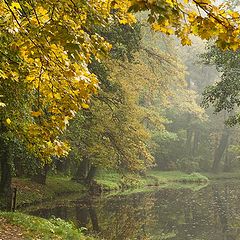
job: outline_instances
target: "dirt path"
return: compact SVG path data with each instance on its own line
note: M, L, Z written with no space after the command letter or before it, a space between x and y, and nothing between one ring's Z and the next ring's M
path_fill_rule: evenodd
M23 233L20 227L10 224L6 219L2 218L0 218L0 240L24 240Z

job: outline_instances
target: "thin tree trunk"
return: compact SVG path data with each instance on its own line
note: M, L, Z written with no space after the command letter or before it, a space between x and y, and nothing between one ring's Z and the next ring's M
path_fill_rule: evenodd
M200 131L196 130L194 132L194 137L192 149L192 156L194 157L196 154L198 150L199 138L200 133L198 132Z
M89 183L92 181L96 173L97 169L97 167L93 165L91 165L90 169L86 178L86 182Z
M222 134L219 144L215 151L214 155L214 159L212 167L212 171L215 172L217 172L219 170L219 166L225 150L226 149L228 145L228 140L230 135L230 131L225 125L225 127Z
M79 165L76 172L74 177L73 180L80 181L85 181L87 177L89 170L89 160L86 158L85 157Z
M187 136L185 145L186 149L186 151L188 155L191 154L192 144L192 140L193 132L191 128L188 128L187 131ZM190 119L190 116L187 118Z
M3 207L7 210L11 210L12 206L12 192L11 185L12 179L10 157L10 152L8 144L2 139L0 139L0 145L1 149L0 150L1 172L0 188L0 192L1 198L3 198L4 204L5 206Z
M100 231L100 227L99 227L97 214L95 208L94 210L94 206L93 208L90 202L89 211L89 213L93 228L93 232L94 231L98 233Z
M37 183L44 185L46 184L47 175L48 169L49 171L49 167L46 163L43 168L38 169L36 174L33 176L32 176L31 180Z

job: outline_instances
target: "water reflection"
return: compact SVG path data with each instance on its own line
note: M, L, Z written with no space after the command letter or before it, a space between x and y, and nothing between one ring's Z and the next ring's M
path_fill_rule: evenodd
M32 214L48 218L53 215L64 219L68 219L75 222L78 227L85 227L91 231L97 233L106 240L166 240L240 240L240 210L239 206L240 194L240 187L238 182L225 182L223 183L216 183L198 191L193 191L189 189L180 189L176 190L168 189L163 189L146 193L138 193L127 195L116 196L109 198L99 198L95 199L87 198L71 202L71 206L59 206L49 209L41 209L31 212Z

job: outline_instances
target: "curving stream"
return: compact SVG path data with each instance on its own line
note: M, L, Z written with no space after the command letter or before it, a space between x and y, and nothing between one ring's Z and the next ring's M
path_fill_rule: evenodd
M106 196L93 198L87 197L77 200L73 200L65 204L56 205L51 207L42 207L27 213L47 218L54 216L73 221L77 226L87 228L89 232L94 232L98 234L103 238L107 240L166 240L240 240L240 181L227 181L223 182L219 181L211 184L199 190L186 189L153 189L152 191L112 196Z

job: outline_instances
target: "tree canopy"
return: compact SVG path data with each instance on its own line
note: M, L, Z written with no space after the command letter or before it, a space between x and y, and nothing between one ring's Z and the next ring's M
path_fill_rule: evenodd
M225 4L215 6L211 0L203 0L185 1L181 3L175 0L121 0L98 1L74 0L68 1L64 0L52 1L33 0L21 1L0 0L0 24L1 28L0 37L1 41L0 48L1 61L0 66L1 90L1 119L5 129L23 142L37 157L46 161L52 156L59 156L67 154L69 148L68 144L60 140L60 136L66 128L70 119L74 117L78 110L82 108L89 109L89 101L92 95L98 91L99 86L97 77L88 68L93 58L99 61L111 50L111 45L97 29L107 27L116 20L121 24L132 24L137 22L133 13L141 11L148 11L147 19L154 30L169 34L174 34L181 39L183 45L192 43L188 35L194 34L204 39L214 38L218 46L224 49L228 48L236 50L239 46L239 13L227 9Z

